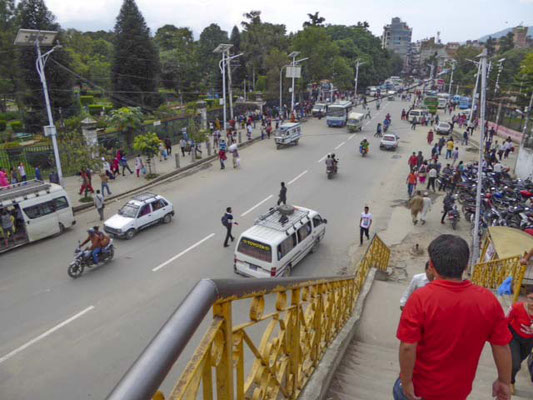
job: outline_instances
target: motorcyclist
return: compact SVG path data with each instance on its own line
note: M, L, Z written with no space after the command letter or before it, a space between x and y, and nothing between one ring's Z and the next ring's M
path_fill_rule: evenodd
M332 159L330 154L328 154L326 159L325 161L327 169L328 170L333 170L334 168L334 161Z
M386 118L383 122L384 127L384 131L385 133L388 129L390 125L390 119L388 119Z
M369 145L369 143L365 136L365 138L360 142L360 149L362 153L368 153Z
M98 264L98 255L101 251L100 243L101 239L99 234L98 227L93 227L86 232L88 232L88 236L86 240L79 245L82 247L89 242L91 242L91 246L86 250L90 251L93 259L94 264Z
M338 160L337 160L335 155L333 152L331 155L332 162L333 160L333 165L335 173L338 171Z
M105 247L109 245L110 241L110 240L109 236L104 233L97 230L95 235L97 235L99 240L98 247L94 249L92 253L93 261L95 265L98 264L99 259L99 255Z

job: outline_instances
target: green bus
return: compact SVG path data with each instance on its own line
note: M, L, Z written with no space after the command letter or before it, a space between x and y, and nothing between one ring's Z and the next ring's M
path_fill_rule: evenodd
M424 99L424 104L427 108L430 113L432 114L436 114L438 106L438 96L431 95L427 95Z

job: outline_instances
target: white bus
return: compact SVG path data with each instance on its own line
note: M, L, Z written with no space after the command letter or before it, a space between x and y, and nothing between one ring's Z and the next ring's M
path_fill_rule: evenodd
M328 127L343 127L347 124L348 115L353 106L351 101L342 101L329 105L327 111L327 115L326 120Z
M66 192L60 185L35 180L19 183L0 189L0 211L9 213L13 222L14 231L12 235L2 231L0 226L0 238L8 237L8 247L0 247L1 252L60 233L74 225L75 221L70 201Z
M321 217L318 212L298 206L283 206L273 208L268 212L257 219L252 227L243 232L238 241L234 256L234 271L241 275L259 278L285 276L289 275L292 268L306 255L315 249L325 234L327 220Z

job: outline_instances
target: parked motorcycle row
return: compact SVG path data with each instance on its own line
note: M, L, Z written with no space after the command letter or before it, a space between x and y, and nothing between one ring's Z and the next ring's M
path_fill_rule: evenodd
M522 230L533 229L533 183L529 180L511 179L507 172L495 173L492 169L484 168L483 173L480 215L480 236L489 226L505 226ZM462 173L462 180L453 187L451 174L444 174L439 178L445 187L451 187L455 194L458 201L461 205L461 210L466 220L474 223L476 207L477 175L478 169L477 163L465 167Z

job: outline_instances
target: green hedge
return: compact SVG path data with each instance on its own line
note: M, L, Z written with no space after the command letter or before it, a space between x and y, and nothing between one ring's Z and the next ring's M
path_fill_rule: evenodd
M6 126L6 121L4 120L0 120L0 131L4 131L5 130L7 125Z
M23 130L23 124L21 121L15 120L16 121L11 121L9 124L13 131L16 132L22 132Z
M83 95L85 96L80 96L80 102L82 106L86 106L90 105L94 103L94 96L90 95Z
M7 111L9 112L4 112L0 113L0 120L8 121L17 119L20 117L20 113L15 111Z
M100 115L101 111L103 111L107 113L113 109L113 106L109 104L91 104L88 106L89 112L91 115L96 116Z

